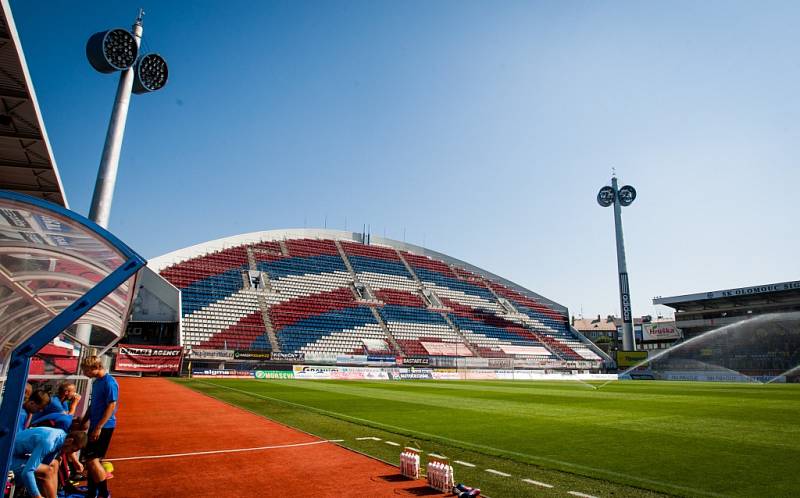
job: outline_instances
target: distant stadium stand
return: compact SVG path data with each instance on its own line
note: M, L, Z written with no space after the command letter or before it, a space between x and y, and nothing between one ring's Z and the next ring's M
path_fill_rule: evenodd
M686 341L710 331L761 317L733 340L703 342L681 349L679 354L670 355L669 362L674 366L680 363L685 366L696 364L710 364L754 377L766 377L778 375L784 372L791 372L789 381L800 382L800 281L788 281L776 283L674 296L654 298L653 303L672 307L675 311L676 326L682 330Z
M363 244L361 234L328 230L287 230L247 234L197 245L151 260L150 267L181 291L181 344L192 348L277 351L283 353L359 355L375 354L375 347L387 355L400 356L512 358L557 362L578 361L597 366L603 361L591 344L570 328L566 308L502 278L445 255L405 243L374 237L371 244Z

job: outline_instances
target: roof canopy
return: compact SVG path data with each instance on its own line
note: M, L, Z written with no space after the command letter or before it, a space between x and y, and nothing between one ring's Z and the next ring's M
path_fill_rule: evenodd
M42 198L66 207L66 199L41 115L38 104L14 22L7 0L0 0L0 11L0 189L10 190Z

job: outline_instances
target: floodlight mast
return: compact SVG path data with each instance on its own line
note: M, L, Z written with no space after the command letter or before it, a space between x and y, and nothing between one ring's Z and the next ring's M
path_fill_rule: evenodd
M156 54L150 54L140 57L139 49L143 34L143 18L145 11L140 9L130 32L123 29L116 29L94 34L87 43L87 56L91 65L100 72L105 73L120 71L120 76L90 208L89 218L103 228L108 227L125 127L132 91L138 94L160 90L167 82L167 66L163 58ZM89 325L78 325L78 340L88 343L91 330Z
M121 71L115 100L109 124L89 214L89 218L104 228L108 228L108 224L113 197L121 149L130 101L134 77L134 65ZM141 8L132 29L137 49L140 45L143 33L143 18L144 12Z
M598 203L604 207L614 206L614 214L619 284L621 314L623 323L622 327L623 351L635 351L635 341L633 331L634 325L631 304L630 291L626 260L621 214L621 207L630 205L636 197L636 190L631 186L626 186L619 188L615 174L612 178L612 185L601 188L597 197Z

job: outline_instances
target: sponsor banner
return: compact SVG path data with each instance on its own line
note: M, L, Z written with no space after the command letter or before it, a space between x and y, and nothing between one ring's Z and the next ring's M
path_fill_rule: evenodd
M474 369L476 370L464 370L465 378L469 380L492 380L497 379L496 371L492 370Z
M180 369L183 351L183 348L179 346L119 346L115 364L116 371L133 372L168 372L177 373Z
M488 358L488 367L498 369L508 369L513 368L513 358Z
M300 379L331 379L331 373L338 370L341 367L317 366L293 365L293 369L294 377Z
M310 352L305 354L305 361L309 363L335 364L337 360L338 355L334 353L328 353Z
M393 356L367 356L367 363L377 365L391 366L396 365L396 358Z
M434 369L431 373L433 379L440 380L459 380L463 378L463 376L458 370L442 369Z
M430 365L435 367L450 368L455 368L457 365L456 358L452 357L429 357Z
M367 380L387 380L389 376L386 369L361 367L342 367L294 365L293 368L294 378L301 379L310 379Z
M471 352L464 344L454 343L432 342L421 342L421 344L430 355L437 356L473 356Z
M430 365L430 359L427 357L408 357L404 358L398 358L398 363L407 366L426 366Z
M201 349L192 349L188 351L187 356L192 359L221 360L230 360L234 359L234 351L230 350Z
M255 373L254 371L247 371L228 369L193 369L192 373L192 377L197 378L253 378Z
M271 352L266 351L248 350L234 350L234 359L241 360L270 360L272 356L271 357Z
M294 371L263 370L256 370L254 375L256 379L290 379L294 378Z
M629 290L628 273L619 273L620 291L620 297L622 313L622 319L624 323L629 323L633 328L633 320L632 316Z
M459 368L488 368L489 364L489 360L486 358L458 358L456 363Z
M397 370L389 372L389 377L394 380L429 380L433 379L432 371L428 369L422 369L408 370L402 369L404 370Z
M339 355L336 359L336 365L363 365L367 363L367 355Z
M670 340L676 340L681 338L682 334L681 330L675 327L675 322L664 322L662 323L647 323L642 325L643 333L643 340L647 341Z
M618 367L623 369L631 367L647 359L648 357L648 351L617 351L617 360L616 360Z
M546 348L539 346L527 346L501 345L500 348L504 353L509 354L531 356L550 356L550 352Z
M274 361L305 361L305 353L291 353L275 352L271 352L271 359Z
M707 293L707 298L722 297L734 297L773 292L789 290L795 290L800 289L800 281L791 281L782 283L758 286L720 291Z
M379 368L381 369L371 368L363 368L363 378L367 380L389 380L389 374L387 369Z
M719 382L726 382L749 383L754 382L754 379L745 375L734 372L701 372L679 371L666 371L662 372L658 372L658 376L663 380L684 381Z

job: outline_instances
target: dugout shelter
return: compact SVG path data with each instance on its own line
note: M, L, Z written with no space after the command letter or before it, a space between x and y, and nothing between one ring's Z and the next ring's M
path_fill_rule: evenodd
M59 349L52 342L59 337L86 350L94 350L101 354L119 340L124 331L136 290L136 277L146 261L109 232L82 216L70 211L43 122L8 0L0 0L0 382L3 391L0 400L0 472L5 483L26 381L36 354L46 348ZM69 336L69 327L79 323L92 324L93 330L87 344Z

